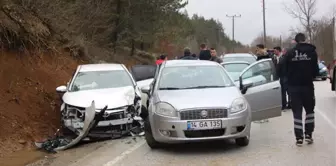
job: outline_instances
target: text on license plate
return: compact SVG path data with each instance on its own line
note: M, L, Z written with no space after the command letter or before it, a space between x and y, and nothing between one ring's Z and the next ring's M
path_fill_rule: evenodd
M213 129L217 129L222 128L222 121L220 120L213 120L211 121L188 121L187 124L187 129L190 130L200 130Z

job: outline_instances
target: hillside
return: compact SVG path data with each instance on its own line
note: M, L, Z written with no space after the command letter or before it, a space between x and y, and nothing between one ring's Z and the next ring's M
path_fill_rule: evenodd
M0 146L0 157L26 148L30 149L32 141L43 139L53 134L59 126L58 97L55 92L55 88L68 80L78 64L87 63L95 63L101 61L123 63L129 66L136 64L153 63L156 55L165 53L171 56L182 55L181 50L188 45L197 54L199 44L204 43L221 51L230 50L233 46L243 47L239 42L231 41L225 33L221 23L213 19L206 19L196 15L189 17L186 12L182 13L180 11L186 4L179 0L144 0L140 1L110 0L99 1L93 0L59 0L55 1L35 0L1 0L0 5L0 94Z

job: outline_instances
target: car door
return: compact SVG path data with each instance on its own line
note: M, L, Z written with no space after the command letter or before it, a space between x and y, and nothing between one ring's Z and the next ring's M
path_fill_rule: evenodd
M141 89L142 88L146 86L150 86L152 83L154 79L154 77L157 71L158 66L156 65L136 65L132 67L131 67L130 71L133 77L137 84L137 88ZM143 106L147 106L147 103L148 95L141 92L142 104Z
M251 108L252 114L252 120L254 121L276 117L281 116L282 111L281 110L281 89L279 79L276 74L276 70L274 64L271 59L264 59L266 60L261 60L252 64L243 71L240 76L243 84L246 82L253 83L247 90L244 95L249 104Z

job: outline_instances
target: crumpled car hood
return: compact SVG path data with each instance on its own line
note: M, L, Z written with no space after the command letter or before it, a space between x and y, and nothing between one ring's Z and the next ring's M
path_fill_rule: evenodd
M128 87L115 88L105 89L93 90L89 90L74 92L68 92L63 95L63 99L64 103L74 106L81 107L90 107L92 101L96 101L95 102L96 109L102 109L107 105L109 109L116 108L124 106L133 104L135 95L134 87L132 86L126 86Z

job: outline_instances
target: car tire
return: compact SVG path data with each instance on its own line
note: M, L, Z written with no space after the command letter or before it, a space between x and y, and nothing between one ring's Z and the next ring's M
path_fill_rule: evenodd
M142 105L141 108L141 112L139 116L144 120L147 119L148 115L148 109L146 107Z
M162 144L156 141L153 136L152 133L150 124L149 119L150 118L146 118L145 123L144 121L145 135L145 139L149 147L153 149L161 148L162 146Z
M249 145L249 141L250 141L248 136L244 136L246 137L236 138L235 141L236 145L241 146L241 147L248 146Z

